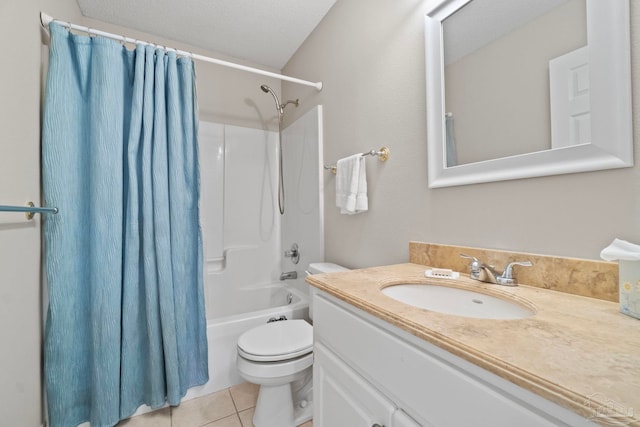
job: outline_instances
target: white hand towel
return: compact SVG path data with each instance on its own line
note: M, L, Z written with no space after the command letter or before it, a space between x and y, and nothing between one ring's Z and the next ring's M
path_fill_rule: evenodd
M342 214L355 214L367 211L368 207L365 160L360 153L338 160L336 174L336 205L340 209Z

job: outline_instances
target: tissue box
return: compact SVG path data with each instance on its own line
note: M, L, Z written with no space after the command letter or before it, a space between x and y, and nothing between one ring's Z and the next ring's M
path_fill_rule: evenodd
M620 312L638 319L640 319L640 261L631 261L619 260L619 290Z

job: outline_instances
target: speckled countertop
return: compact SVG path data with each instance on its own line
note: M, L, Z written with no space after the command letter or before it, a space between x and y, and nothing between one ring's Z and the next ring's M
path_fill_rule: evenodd
M594 421L603 424L614 420L619 425L640 426L640 321L618 313L617 303L529 286L506 287L478 282L463 275L458 280L424 278L425 265L408 263L329 274L314 275L306 278L310 284L348 303L543 397L588 418L593 416L596 408L610 410L615 407L625 418L613 417L608 421L601 412ZM498 320L467 318L429 311L404 304L384 295L379 289L396 283L434 283L438 283L470 288L474 291L516 300L535 309L536 315L525 319L511 320Z

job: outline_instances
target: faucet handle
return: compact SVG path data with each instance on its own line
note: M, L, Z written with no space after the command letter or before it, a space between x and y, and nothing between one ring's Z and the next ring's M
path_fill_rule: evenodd
M512 271L514 266L518 265L519 266L532 266L532 263L529 261L518 261L509 263L505 268L501 276L497 277L498 284L505 285L515 286L517 284L513 275Z
M476 257L464 254L460 253L462 254L459 254L460 257L467 258L472 260L470 264L469 263L470 272L470 276L477 279L479 276L481 272L482 266L482 264Z
M298 264L300 258L300 254L298 245L295 243L293 243L290 249L291 250L287 250L284 252L284 256L290 258L294 264Z

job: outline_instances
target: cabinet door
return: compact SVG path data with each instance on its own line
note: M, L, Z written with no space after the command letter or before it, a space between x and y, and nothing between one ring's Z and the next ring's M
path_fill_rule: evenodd
M320 343L316 343L314 347L314 427L353 427L392 426L391 418L396 407L378 391Z

